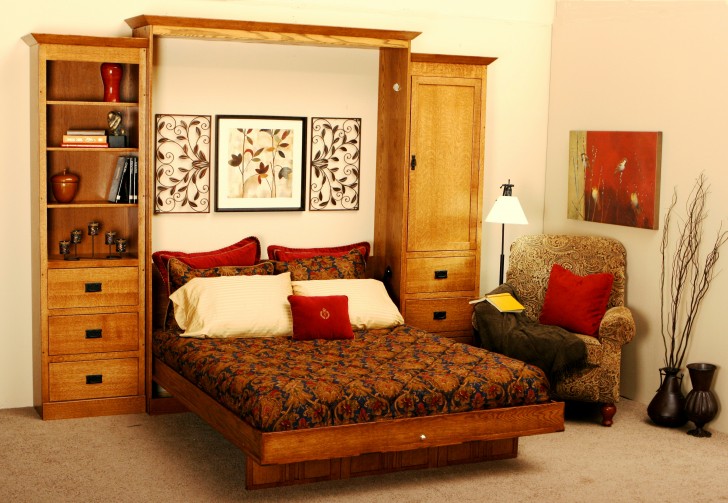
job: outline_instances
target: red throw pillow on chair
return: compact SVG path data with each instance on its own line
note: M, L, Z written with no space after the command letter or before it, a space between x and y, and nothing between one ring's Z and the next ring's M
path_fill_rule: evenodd
M559 326L572 332L587 335L596 336L602 319L606 311L613 284L613 275L609 273L600 273L583 276L577 275L557 264L553 264L543 306L539 319L540 323Z

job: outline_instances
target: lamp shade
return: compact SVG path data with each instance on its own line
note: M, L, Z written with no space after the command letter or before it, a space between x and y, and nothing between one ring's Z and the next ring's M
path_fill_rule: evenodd
M513 196L501 195L497 199L487 216L485 222L507 224L528 224L528 221L517 197Z

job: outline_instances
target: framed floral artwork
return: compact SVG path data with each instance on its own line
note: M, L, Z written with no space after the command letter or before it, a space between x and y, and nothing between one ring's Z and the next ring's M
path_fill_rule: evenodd
M567 218L572 219L657 230L659 221L658 214L659 210L662 132L590 131L570 131Z
M360 159L361 118L323 118L313 117L311 122L309 210L359 210Z
M208 213L210 206L210 137L211 115L202 115L156 114L155 159L155 213Z
M216 119L216 180L215 211L300 211L304 210L305 179L306 117L244 116L218 115Z

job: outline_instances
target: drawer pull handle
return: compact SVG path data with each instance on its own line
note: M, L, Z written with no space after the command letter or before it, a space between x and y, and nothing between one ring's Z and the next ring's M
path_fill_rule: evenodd
M91 283L86 283L85 286L85 293L92 293L101 292L102 290L102 283L98 282L93 282Z
M433 320L445 320L447 316L446 311L437 311L433 312Z
M88 339L98 339L102 338L102 329L87 329L85 332L85 338Z
M103 378L102 374L94 374L90 375L86 375L86 384L102 384L103 382Z
M448 271L446 270L438 270L434 271L434 278L437 279L446 279L448 276Z

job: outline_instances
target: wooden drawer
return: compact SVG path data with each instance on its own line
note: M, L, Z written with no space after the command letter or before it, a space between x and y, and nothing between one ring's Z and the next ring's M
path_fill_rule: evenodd
M49 316L49 355L56 355L137 350L139 346L139 338L138 315L134 313L119 313L113 314L62 316Z
M138 358L119 359L55 363L49 363L49 395L50 401L59 401L139 395L138 384Z
M139 300L138 289L138 269L134 267L115 267L107 268L52 269L48 271L48 309L82 307L97 307L137 305Z
M473 310L467 298L450 298L446 299L413 299L405 300L405 322L409 325L431 332L467 332L472 331L472 325L471 318Z
M476 262L474 256L466 257L420 258L411 258L406 260L406 293L452 292L459 291L472 291L476 289L476 282L480 279L475 277L475 270Z

